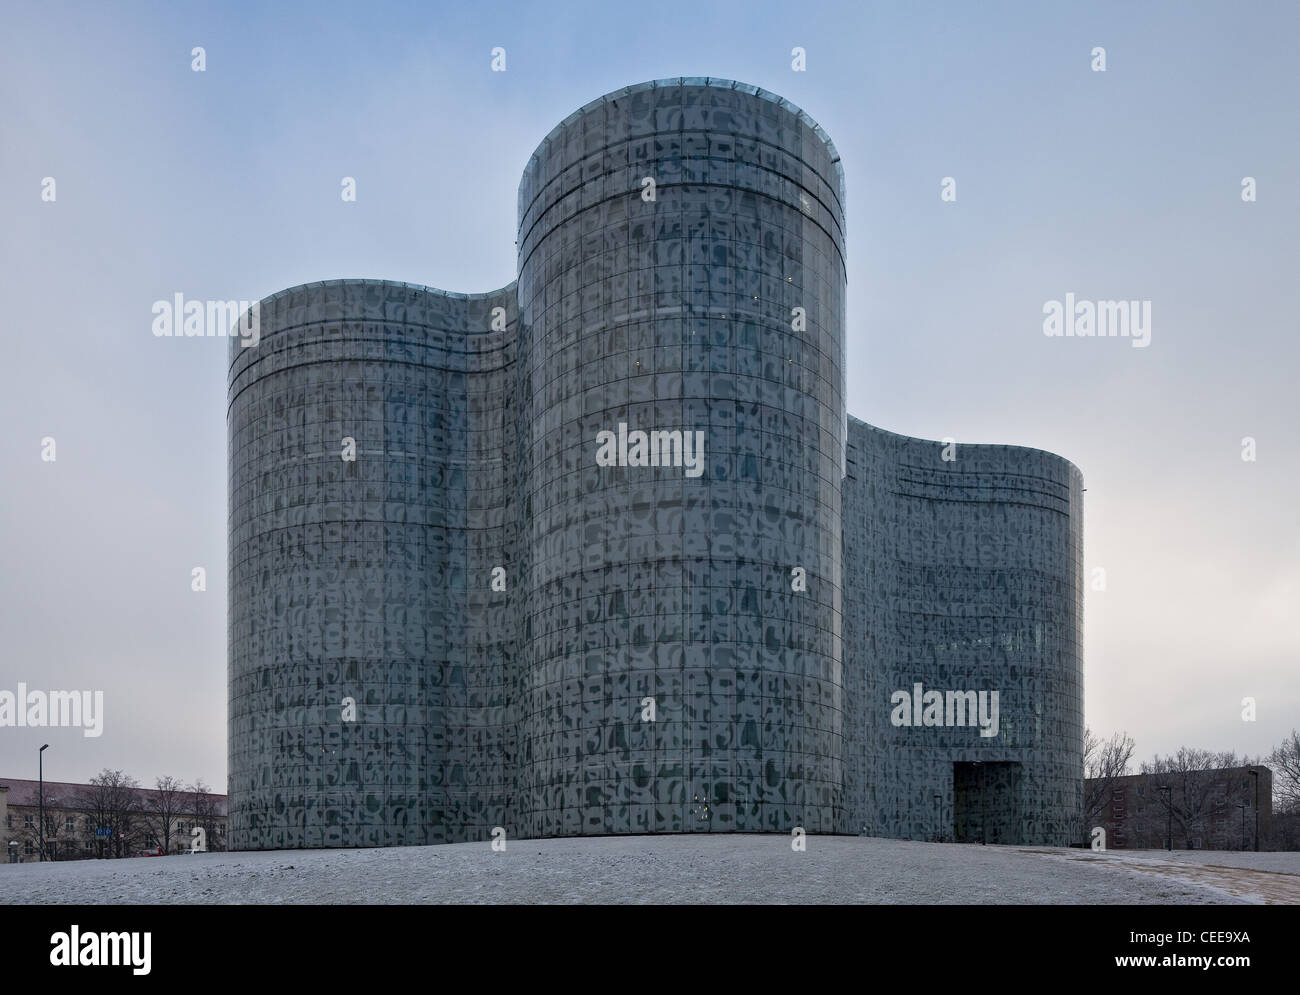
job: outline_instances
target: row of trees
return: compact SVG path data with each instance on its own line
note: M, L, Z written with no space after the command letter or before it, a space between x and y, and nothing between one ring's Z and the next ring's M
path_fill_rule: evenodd
M1267 766L1273 773L1272 797L1273 819L1272 838L1261 843L1262 848L1300 850L1300 731L1295 730L1266 756L1257 757L1185 747L1165 757L1157 754L1152 761L1140 764L1139 773L1152 775L1157 790L1155 802L1172 823L1174 838L1189 847L1193 839L1207 835L1210 821L1222 805L1253 804L1253 798L1243 793L1241 800L1225 795L1223 769L1250 766ZM1116 732L1107 740L1099 739L1090 729L1085 731L1085 795L1083 805L1083 835L1084 839L1110 800L1117 780L1131 773L1135 740L1125 732Z
M1273 772L1273 843L1276 849L1300 850L1300 731L1294 729L1289 736L1271 752L1265 762Z
M204 829L207 850L225 849L223 826L218 812L217 797L201 779L187 786L175 777L159 777L151 792L141 792L138 781L122 771L104 769L80 790L64 795L46 789L44 803L46 860L131 857L150 847L161 847L164 853L190 848L192 827ZM33 851L40 851L39 818L14 829L18 840Z

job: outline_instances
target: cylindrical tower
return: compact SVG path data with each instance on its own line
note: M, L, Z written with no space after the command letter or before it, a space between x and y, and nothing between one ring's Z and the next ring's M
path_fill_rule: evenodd
M730 81L688 78L657 81L607 95L570 116L542 143L526 168L519 195L519 267L522 539L528 554L521 636L521 824L534 835L668 831L834 830L841 802L841 486L845 432L843 385L845 281L843 183L837 152L808 116L773 94Z
M481 838L504 819L510 745L502 716L514 628L508 602L514 591L493 589L492 568L513 569L512 499L513 393L505 375L513 359L515 286L486 295L459 295L398 283L346 279L292 288L260 302L260 342L248 348L232 338L229 377L229 758L230 844L235 849L413 844Z

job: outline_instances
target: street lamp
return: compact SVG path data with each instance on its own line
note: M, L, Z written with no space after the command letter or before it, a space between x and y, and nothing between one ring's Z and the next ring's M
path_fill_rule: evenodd
M1254 837L1254 848L1257 853L1260 847L1259 830L1259 771L1252 768L1249 772L1254 779L1255 794L1254 813L1255 828Z
M48 748L49 744L43 744L38 751L39 804L39 861L45 861L45 823L43 801L43 752Z
M1166 804L1168 815L1168 819L1167 842L1169 851L1172 852L1172 800L1171 785L1157 786L1157 787L1159 791L1166 792Z
M987 830L986 815L986 790L987 780L985 763L980 761L975 761L974 763L981 768L981 785L980 789L981 807L981 845L986 845Z
M1248 806L1247 802L1236 803L1236 805L1241 811L1241 833L1242 839L1241 848L1243 851L1247 849L1246 845L1245 826L1245 811Z

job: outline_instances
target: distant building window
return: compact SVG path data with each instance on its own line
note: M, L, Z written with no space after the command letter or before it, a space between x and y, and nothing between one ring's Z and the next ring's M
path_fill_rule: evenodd
M26 814L24 817L24 829L30 829L34 828L34 817L30 814Z
M88 840L84 842L84 851L88 853L92 852L93 849L93 845L91 841Z
M1190 842L1190 849L1202 849L1202 840L1199 838L1193 838Z
M6 814L6 828L11 829L13 828L13 818L12 814Z
M24 842L24 851L25 855L32 855L34 852L34 848L32 842L29 840Z
M75 820L73 816L68 816L65 821L65 830L69 832L75 831Z
M1145 790L1143 785L1137 785L1137 795L1140 797L1144 797Z

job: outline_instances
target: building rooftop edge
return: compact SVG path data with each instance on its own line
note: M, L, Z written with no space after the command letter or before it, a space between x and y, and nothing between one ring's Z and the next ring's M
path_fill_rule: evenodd
M459 300L473 301L490 299L505 294L517 285L517 278L499 288L490 291L474 293L465 293L409 282L375 278L336 278L302 283L285 288L260 298L259 304L264 304L293 293L332 286L352 286L377 285L399 287Z
M1066 465L1083 479L1082 470L1072 461L1057 453L1036 447L999 443L967 443L957 442L961 446L987 449L1014 450L1036 453L1049 457ZM942 440L933 440L881 428L849 413L848 418L851 423L855 423L875 432L901 440L938 445L942 444Z
M636 93L660 88L698 86L739 91L773 103L785 109L809 127L826 144L837 176L841 206L845 203L845 188L843 168L838 150L826 130L809 114L800 107L781 95L754 85L727 78L704 76L680 76L654 79L626 86L607 93L588 102L569 114L550 130L535 148L527 162L532 162L558 134L579 119L607 102Z

